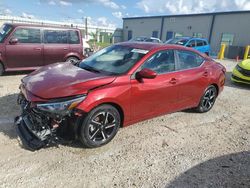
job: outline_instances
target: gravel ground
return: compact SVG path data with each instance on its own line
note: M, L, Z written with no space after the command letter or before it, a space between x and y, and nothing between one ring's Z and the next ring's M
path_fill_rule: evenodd
M48 148L33 152L27 151L20 146L13 124L13 118L20 113L16 101L20 80L24 75L9 74L0 78L0 179L0 187L101 187L250 187L250 86L236 85L231 83L229 79L232 69L237 63L228 61L221 61L227 68L227 80L225 90L219 97L214 107L208 114L198 114L187 111L170 114L142 122L120 130L114 140L107 145L96 149L83 149L79 143Z

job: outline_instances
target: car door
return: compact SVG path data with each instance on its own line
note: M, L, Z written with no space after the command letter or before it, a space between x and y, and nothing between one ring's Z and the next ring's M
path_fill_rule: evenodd
M67 30L49 29L44 29L43 34L44 32L44 57L45 65L58 62L62 62L66 60L65 59L70 50L69 48L68 39L68 32Z
M189 107L194 107L200 99L209 81L209 70L204 66L205 62L205 59L198 54L194 52L185 50L176 50L176 68L178 73L176 76L177 81L178 79L179 87L179 101L182 109Z
M206 49L206 48L205 44L203 40L197 40L196 45L196 50L197 50L203 53L207 52Z
M186 45L187 47L196 48L196 40L190 40Z
M15 30L12 34L8 39L8 43L6 45L6 58L8 66L8 68L13 68L38 67L43 65L43 44L41 44L41 30L38 28L33 28L19 27L15 29Z
M137 119L146 118L155 115L168 112L174 111L177 109L178 97L178 83L175 78L176 73L175 72L175 59L173 50L167 50L158 52L153 55L140 67L138 71L145 68L150 69L156 72L157 74L156 78L152 79L147 79L139 80L135 78L131 78L131 105L132 119L136 120Z

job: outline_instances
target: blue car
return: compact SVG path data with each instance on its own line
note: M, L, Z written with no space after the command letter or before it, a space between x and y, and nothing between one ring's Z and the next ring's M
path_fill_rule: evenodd
M188 47L192 47L192 48L196 49L196 50L206 54L209 55L210 50L210 46L207 40L202 38L185 37L179 37L171 39L165 42L168 44L175 44L184 46Z

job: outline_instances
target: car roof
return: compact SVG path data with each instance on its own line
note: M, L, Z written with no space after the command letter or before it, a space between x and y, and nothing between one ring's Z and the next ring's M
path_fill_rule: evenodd
M46 28L50 28L63 29L78 30L80 29L72 27L66 26L55 26L36 24L19 23L4 23L10 25L14 27L24 26L25 27L35 27Z

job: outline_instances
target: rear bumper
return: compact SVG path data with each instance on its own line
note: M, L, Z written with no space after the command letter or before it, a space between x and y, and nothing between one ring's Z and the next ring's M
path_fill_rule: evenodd
M17 133L24 147L29 150L34 151L39 149L45 146L46 144L46 142L41 140L34 135L29 129L26 124L22 116L20 116L15 119L15 124Z

